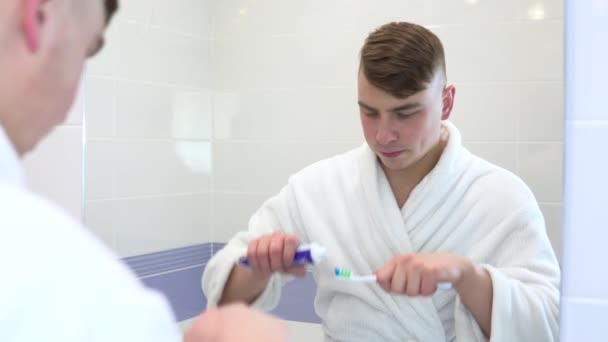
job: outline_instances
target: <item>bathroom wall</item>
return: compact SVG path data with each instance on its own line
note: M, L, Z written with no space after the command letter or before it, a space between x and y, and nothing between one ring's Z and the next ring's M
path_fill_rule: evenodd
M130 0L121 2L121 9L109 30L107 48L89 64L84 82L86 102L85 219L88 225L123 257L138 255L202 243L210 241L210 210L212 170L211 142L212 136L212 86L214 82L212 70L213 38L210 1L144 1Z
M605 151L608 146L608 114L605 109L605 80L608 76L608 49L604 43L608 30L608 25L605 19L608 15L608 2L588 0L567 0L566 5L566 105L565 213L562 296L561 342L586 341L593 342L605 341L608 334L608 276L605 271L605 262L608 258L608 231L605 224L608 220L605 197L608 192L606 177L608 173L608 159Z

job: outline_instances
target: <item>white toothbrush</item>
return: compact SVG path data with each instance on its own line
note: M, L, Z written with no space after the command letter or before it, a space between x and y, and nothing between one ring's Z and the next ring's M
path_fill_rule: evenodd
M343 269L336 267L334 270L334 274L336 279L346 281L364 283L372 283L377 281L376 275L354 275L351 271L347 269ZM453 288L452 284L448 282L441 282L437 284L437 289L445 291L450 290Z

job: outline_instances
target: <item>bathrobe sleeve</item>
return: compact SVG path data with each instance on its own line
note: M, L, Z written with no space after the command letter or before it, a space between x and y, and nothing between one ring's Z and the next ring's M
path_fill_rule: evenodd
M485 254L490 253L485 248L493 248L497 251L489 259L489 264L482 264L491 276L493 287L492 320L490 342L506 341L554 341L558 340L560 270L546 233L544 217L530 192L528 201L519 202L520 206L501 226L497 226L495 231L505 233L489 234L486 242L481 240L475 252ZM486 341L473 316L458 298L455 308L456 337L458 341Z
M277 231L281 231L296 235L301 243L308 243L306 235L302 233L301 220L298 215L297 203L289 184L277 195L265 202L262 206L250 219L247 231L240 232L228 242L226 246L214 255L205 268L202 281L202 286L208 302L208 307L216 306L222 295L227 280L237 260L246 253L249 242L261 236ZM261 295L251 305L263 311L269 311L276 307L280 299L282 286L295 277L289 275L275 273L271 277L267 286Z

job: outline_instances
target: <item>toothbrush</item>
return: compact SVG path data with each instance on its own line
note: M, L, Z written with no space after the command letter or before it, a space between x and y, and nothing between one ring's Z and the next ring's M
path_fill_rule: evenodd
M334 271L335 278L339 280L346 281L364 283L371 283L377 281L376 275L357 275L353 274L350 270L336 267ZM437 284L437 289L446 291L452 289L452 284L448 282L441 282Z
M298 247L294 256L293 265L316 265L320 263L326 253L326 249L315 243L309 244L303 244ZM242 256L244 257L239 258L238 263L240 265L250 268L251 266L246 256Z

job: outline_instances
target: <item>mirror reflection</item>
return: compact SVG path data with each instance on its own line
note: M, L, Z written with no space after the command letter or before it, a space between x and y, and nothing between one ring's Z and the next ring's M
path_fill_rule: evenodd
M561 238L563 124L563 4L559 1L418 0L357 3L345 1L183 1L144 3L138 0L124 3L109 31L107 48L88 65L81 98L86 99L85 220L88 226L120 255L145 282L167 294L179 321L185 324L208 306L244 300L289 320L290 328L303 340L482 340L491 334L505 340L555 340L557 335ZM292 264L298 245L316 243L327 251L324 257L307 271ZM248 268L234 264L242 256L250 257ZM376 276L375 282L357 283L357 277Z

